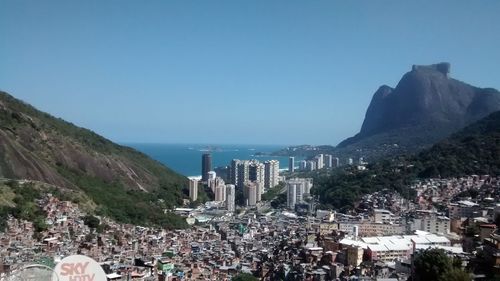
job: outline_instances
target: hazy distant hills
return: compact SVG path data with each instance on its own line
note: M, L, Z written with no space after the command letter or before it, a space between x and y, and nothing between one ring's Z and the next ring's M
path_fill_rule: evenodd
M143 219L147 221L161 220L160 218L148 217L148 208L162 213L158 208L168 207L177 204L181 198L181 188L186 185L187 179L145 155L133 149L118 145L90 131L44 113L4 92L0 92L0 177L16 179L31 179L70 189L82 190L100 207L100 211L122 221L139 222ZM163 201L157 206L149 202L153 199Z
M384 85L376 91L368 108L360 132L356 135L341 142L337 147L339 151L346 152L363 151L374 152L380 156L418 150L429 146L470 124L500 109L500 92L490 88L478 88L449 77L450 64L446 63L424 66L413 66L411 71L405 74L395 88Z

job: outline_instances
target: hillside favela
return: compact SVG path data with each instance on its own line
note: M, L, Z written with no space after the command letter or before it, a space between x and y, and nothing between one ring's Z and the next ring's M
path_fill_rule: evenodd
M498 1L427 0L421 1L341 1L127 0L0 0L0 149L0 281L180 281L187 280L258 281L332 280L393 281L500 281L500 30Z

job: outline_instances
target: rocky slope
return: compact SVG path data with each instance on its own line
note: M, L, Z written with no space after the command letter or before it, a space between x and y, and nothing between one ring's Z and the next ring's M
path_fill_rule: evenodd
M384 85L376 91L369 106L360 132L356 135L341 142L337 147L345 151L354 150L407 151L412 151L427 147L466 126L500 109L500 92L490 88L478 88L449 77L450 63L441 63L427 66L413 66L411 71L405 74L395 88Z
M174 205L181 200L182 195L181 190L186 184L187 179L141 153L130 148L118 145L90 131L44 113L4 92L0 92L0 177L16 179L30 179L67 188L83 190L91 198L102 205L103 210L112 211L114 207L107 204L112 204L112 198L103 201L102 196L114 197L112 190L118 199L124 194L137 197L139 193L161 195L166 207ZM127 220L126 214L123 220Z

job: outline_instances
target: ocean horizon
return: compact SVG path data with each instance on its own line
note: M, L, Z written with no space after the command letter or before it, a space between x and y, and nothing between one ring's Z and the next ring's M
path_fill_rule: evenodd
M186 177L195 177L201 175L201 158L203 153L211 152L212 156L212 168L229 166L232 159L249 160L256 159L262 162L269 160L278 160L280 163L280 169L288 169L288 157L263 155L258 155L258 153L267 154L277 151L287 147L287 145L262 145L240 144L190 144L146 143L123 143L123 145L131 147L140 151Z

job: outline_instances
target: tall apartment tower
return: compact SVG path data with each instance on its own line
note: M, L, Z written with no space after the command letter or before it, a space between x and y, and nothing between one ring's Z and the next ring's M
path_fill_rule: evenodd
M264 187L267 188L271 188L279 184L279 161L275 160L269 160L264 163L265 169L265 176Z
M307 165L307 161L305 160L301 160L299 163L299 169L302 170L306 170Z
M255 206L257 202L257 184L254 182L246 181L244 185L244 193L246 201L248 206Z
M226 200L226 186L223 181L220 181L216 187L215 188L214 195L215 193L215 201L220 202L225 202Z
M246 160L242 160L244 161L240 161L237 166L237 182L236 184L237 188L242 189L243 189L244 185L245 182L249 180L249 164L250 162Z
M322 169L324 167L323 158L323 154L320 154L316 156L315 155L316 169Z
M201 169L202 177L202 181L207 182L208 180L208 171L209 173L212 169L212 157L210 153L206 153L202 155L202 171Z
M264 187L265 177L265 168L264 164L257 162L259 161L254 160L250 162L249 167L249 171L248 180L255 182L262 188Z
M198 180L194 179L189 179L189 196L191 201L195 201L197 200L198 192Z
M309 195L311 189L313 184L312 178L294 178L286 181L287 193L287 205L289 209L294 209L296 204L304 202L304 197Z
M289 157L288 170L289 172L293 173L295 168L295 164L294 157Z
M238 166L241 161L237 159L232 159L230 167L229 180L231 184L236 185L238 184Z
M325 154L323 157L324 166L327 168L332 168L333 166L333 156L331 155Z
M228 211L230 212L234 212L235 210L235 185L231 184L227 184L229 185L226 185L226 206Z
M333 160L333 167L336 168L340 167L340 159L338 157L334 157Z

